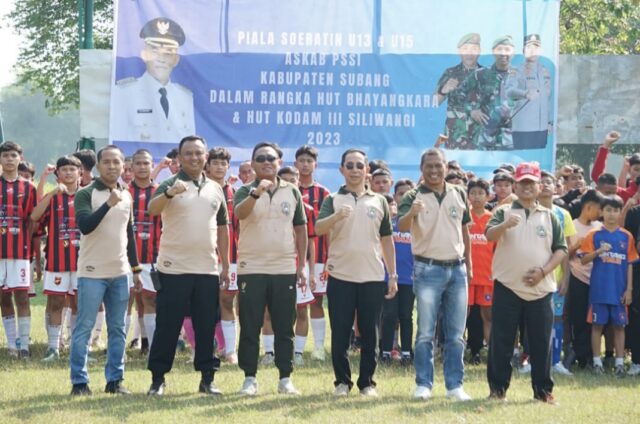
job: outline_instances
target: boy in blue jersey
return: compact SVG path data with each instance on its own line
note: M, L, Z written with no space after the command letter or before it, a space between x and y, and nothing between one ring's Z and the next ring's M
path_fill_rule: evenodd
M396 253L396 271L398 275L398 292L395 298L384 300L382 318L381 363L386 364L391 363L396 324L400 323L400 337L401 353L400 360L402 365L410 365L413 360L412 340L413 334L413 324L412 317L414 306L415 296L413 292L413 282L412 278L413 266L413 256L411 252L411 236L409 232L400 232L397 227L397 205L407 191L415 187L410 179L401 179L395 183L393 200L390 205L393 229L393 236Z
M592 324L591 340L593 355L593 373L598 374L604 374L604 369L600 355L601 349L601 337L604 326L608 324L613 326L614 331L615 359L615 375L622 378L625 373L623 362L624 356L625 333L624 329L627 324L627 307L632 301L632 263L637 261L638 257L633 236L629 232L618 225L623 204L622 200L619 196L615 195L605 198L602 204L603 220L604 226L599 230L593 230L586 236L581 245L581 260L583 264L593 261L593 268L591 273L589 298L590 308L589 318Z

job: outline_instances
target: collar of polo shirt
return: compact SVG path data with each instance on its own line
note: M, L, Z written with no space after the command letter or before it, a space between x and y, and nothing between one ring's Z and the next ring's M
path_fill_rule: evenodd
M182 170L180 170L177 175L177 178L183 181L188 182L192 182L200 189L205 185L207 181L207 176L203 173L202 173L199 180L194 180L187 174Z
M110 186L109 188L99 177L93 181L94 187L97 190L103 191L104 190L110 190ZM119 182L116 183L116 188L120 190L125 190L127 186L125 186Z
M523 206L518 200L514 200L511 204L511 208L514 209L519 209L524 210L528 217L528 215L530 211L544 211L548 209L543 206L537 201L532 209L528 209Z
M289 183L284 180L283 180L278 176L276 176L276 183L278 188L286 187L291 183ZM260 180L255 179L255 180L248 184L250 188L255 188L259 185L260 181ZM273 193L269 190L265 191L271 195Z
M439 194L439 193L431 189L422 183L418 186L418 191L421 193L430 193ZM444 190L443 192L454 190L455 185L447 182L445 180L444 185Z
M343 185L339 188L338 193L342 195L351 194L355 196L355 193L350 191L346 188L346 185ZM362 195L366 195L373 196L376 194L370 189L370 187L365 185L365 190Z

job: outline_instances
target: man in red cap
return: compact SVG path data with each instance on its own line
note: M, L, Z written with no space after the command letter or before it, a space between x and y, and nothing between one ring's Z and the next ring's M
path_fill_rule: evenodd
M555 290L553 271L562 261L567 253L567 246L560 223L553 212L537 203L540 186L541 170L536 162L520 164L516 167L514 193L518 198L511 203L497 208L486 228L486 240L496 242L493 262L494 294L492 310L492 326L489 346L487 376L490 389L490 398L504 400L511 379L512 367L510 361L520 317L524 319L530 354L532 386L535 399L548 403L555 403L552 393L553 383L551 376L551 335L553 323L553 313L552 294Z

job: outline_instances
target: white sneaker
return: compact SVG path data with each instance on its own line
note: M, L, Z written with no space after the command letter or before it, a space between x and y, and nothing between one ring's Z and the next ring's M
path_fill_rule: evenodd
M296 395L300 395L300 393L294 386L290 378L283 378L279 380L277 391L281 394Z
M339 383L335 388L334 392L334 396L346 396L349 394L350 390L348 385L343 383Z
M246 377L243 383L242 387L239 392L239 394L249 396L253 396L257 395L258 391L258 385L256 377Z
M298 352L297 351L294 355L294 366L299 367L305 366L304 365L304 361L303 354Z
M325 352L324 348L320 347L322 348L317 348L312 352L311 357L314 360L320 361L324 361L325 359Z
M273 352L269 352L265 353L261 361L261 364L264 365L270 365L274 364L275 359L274 354Z
M527 374L531 372L531 365L530 363L526 363L518 370L520 374Z
M467 394L461 386L455 389L449 390L446 391L446 398L453 399L457 401L470 401L471 397Z
M360 394L361 396L370 397L378 397L378 394L374 386L368 386L360 390Z
M428 400L432 395L431 389L425 386L417 386L413 394L413 398L415 399Z
M561 361L552 366L552 370L554 373L562 375L571 376L573 375L563 364Z
M627 372L627 375L632 376L636 376L640 375L640 364L632 363L629 368Z

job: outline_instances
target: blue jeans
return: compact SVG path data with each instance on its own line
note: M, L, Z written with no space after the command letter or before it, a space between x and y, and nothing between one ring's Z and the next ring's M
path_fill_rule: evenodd
M447 390L452 390L462 386L464 374L463 356L464 352L464 343L463 336L466 320L468 291L467 284L467 272L464 264L451 267L444 267L417 261L414 264L414 283L413 287L417 302L417 330L414 363L416 371L416 385L433 388L434 370L433 351L435 330L439 312L442 307L442 329L445 338L444 343L443 364L445 383Z
M104 302L108 334L107 359L105 367L105 377L107 382L123 380L124 371L125 335L125 318L127 310L129 295L128 279L126 275L110 279L78 278L77 305L78 309L76 323L72 336L70 359L71 377L72 384L87 384L89 380L87 368L87 357L91 333L93 328L100 305Z

